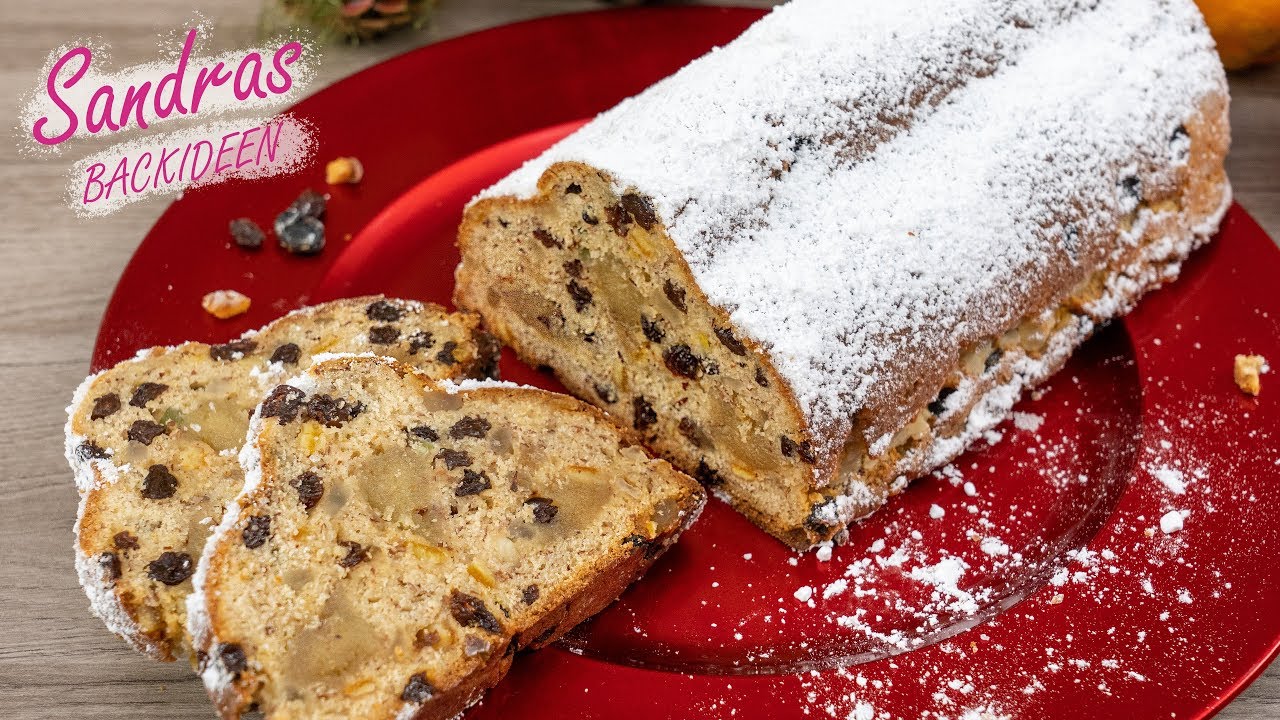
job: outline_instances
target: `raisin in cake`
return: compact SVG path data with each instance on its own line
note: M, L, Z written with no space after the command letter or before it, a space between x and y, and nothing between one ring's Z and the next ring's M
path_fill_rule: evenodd
M224 506L242 488L243 478L235 455L244 442L252 410L277 383L310 365L313 353L329 351L371 352L398 357L436 378L484 378L495 366L498 347L471 313L449 314L437 306L376 296L337 301L300 310L231 342L213 346L197 343L151 349L84 382L68 410L67 455L82 493L76 543L78 570L93 607L109 628L152 657L170 659L184 651L185 604L195 560ZM312 412L324 412L321 398Z
M1229 142L1227 87L1210 37L1192 0L911 0L893 3L797 0L772 12L734 41L604 114L488 190L469 206L460 229L456 302L483 315L489 328L530 363L551 366L566 386L639 431L664 457L713 487L758 524L797 549L842 536L847 522L872 512L911 478L947 462L1006 415L1023 390L1049 377L1099 324L1127 312L1144 292L1176 277L1182 260L1214 232L1231 198L1222 163Z
M705 499L700 486L661 460L651 459L630 434L612 424L598 410L572 398L508 384L438 383L390 359L342 357L322 362L271 393L261 406L241 457L247 484L206 545L190 601L191 632L201 660L201 674L223 718L235 718L254 705L270 720L312 718L451 718L476 700L505 673L515 651L543 646L611 602L694 520ZM333 412L307 414L317 398L327 398Z

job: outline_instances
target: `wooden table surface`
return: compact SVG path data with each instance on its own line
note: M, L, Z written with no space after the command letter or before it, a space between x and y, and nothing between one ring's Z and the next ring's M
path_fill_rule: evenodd
M5 409L0 415L0 607L0 718L15 720L69 716L108 718L212 718L200 686L183 664L155 664L135 654L91 616L73 569L71 545L76 496L62 453L64 406L86 371L100 315L124 264L165 203L143 202L105 219L78 221L59 201L69 160L38 160L19 155L14 141L0 142L0 183L5 197L0 233L0 393ZM0 117L15 119L20 97L31 88L49 50L75 39L96 36L111 44L116 66L153 59L158 33L185 26L197 10L213 23L216 47L230 49L253 43L261 0L123 0L118 2L5 0L0 33ZM1238 198L1274 237L1280 237L1280 71L1279 67L1232 76L1234 146L1228 167ZM570 0L446 0L431 30L359 48L327 50L316 88L380 60L426 42L532 16L598 7L600 3ZM1278 662L1219 716L1233 720L1258 720L1280 718L1280 666ZM763 0L739 4L769 5Z

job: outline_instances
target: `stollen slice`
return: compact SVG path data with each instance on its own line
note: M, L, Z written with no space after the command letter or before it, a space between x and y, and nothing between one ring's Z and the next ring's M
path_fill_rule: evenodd
M598 410L567 396L507 384L439 383L399 362L369 357L342 357L324 361L270 394L251 423L252 438L240 456L247 483L204 548L188 613L204 681L222 718L235 718L255 706L268 718L449 718L467 708L504 675L516 651L541 647L612 602L694 520L706 499L698 483L648 454ZM330 413L307 412L322 397Z

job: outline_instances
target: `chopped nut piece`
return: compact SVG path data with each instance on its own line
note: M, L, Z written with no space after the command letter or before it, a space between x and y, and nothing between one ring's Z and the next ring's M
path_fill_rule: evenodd
M1265 358L1259 355L1236 355L1234 363L1234 380L1240 390L1249 395L1256 396L1260 393L1260 376L1268 370Z
M342 184L357 184L362 180L364 172L362 164L356 157L339 157L326 164L326 183L331 185Z
M419 649L430 647L435 647L440 641L440 637L438 632L430 630L426 628L421 628L415 633L414 648Z
M464 652L469 657L481 654L489 650L490 646L488 641L473 635L466 635L464 641Z
M250 308L251 302L250 298L236 290L218 290L206 294L202 300L202 306L205 311L219 319L227 319L244 313Z

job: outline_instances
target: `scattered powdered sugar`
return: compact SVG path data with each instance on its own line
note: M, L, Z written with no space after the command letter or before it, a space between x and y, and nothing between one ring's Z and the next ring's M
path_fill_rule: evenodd
M871 704L864 702L858 702L853 711L849 716L850 720L873 720L876 716L875 708Z
M489 379L466 379L459 381L444 379L437 382L441 389L450 394L454 394L481 389L503 388L510 389L541 390L528 385L519 384L514 382Z
M982 552L992 556L1004 556L1010 553L1009 547L1002 541L998 538L993 537L983 538L980 544Z
M1184 524L1186 517L1190 514L1186 511L1172 510L1162 516L1159 521L1161 531L1166 534L1171 534L1180 531L1184 528Z
M1187 481L1182 471L1173 467L1161 467L1152 469L1152 473L1168 491L1179 496L1186 493Z
M604 114L483 194L531 195L540 172L557 160L579 160L608 171L619 185L649 194L702 289L743 331L764 345L831 452L842 445L856 413L875 406L865 430L868 444L899 429L914 410L897 402L917 383L939 384L962 348L1002 331L1043 297L1062 291L1063 269L1070 283L1086 276L1117 248L1116 219L1134 203L1121 181L1135 174L1141 183L1165 184L1186 152L1170 137L1196 113L1199 99L1225 88L1221 67L1196 9L1188 0L1011 0L921 0L911 3L858 3L854 12L846 0L797 0L776 10L741 37Z
M912 568L909 576L913 579L931 585L935 588L934 599L945 601L945 598L952 598L953 602L947 602L946 607L950 610L969 613L977 612L978 608L973 595L961 589L959 583L968 568L965 562L959 558L947 557L932 566Z
M788 556L778 564L795 578L775 608L735 626L734 642L748 644L762 621L765 639L743 662L767 663L785 652L787 640L766 638L785 627L799 651L839 639L852 665L802 672L806 716L941 719L1039 717L1055 707L1064 688L1083 688L1104 698L1124 698L1173 671L1169 656L1209 658L1209 669L1224 683L1235 679L1234 653L1207 625L1236 589L1217 552L1196 552L1200 529L1194 520L1224 507L1248 507L1258 489L1244 468L1280 466L1271 435L1237 405L1234 393L1225 402L1199 386L1184 388L1158 376L1146 378L1140 408L1117 398L1116 376L1104 366L1139 367L1115 341L1123 331L1112 329L1048 386L1026 414L1041 418L1034 430L1018 428L1015 417L999 428L1003 443L963 456L907 492L907 496L851 530L851 543L825 564L804 556ZM1090 506L1107 521L1095 536L1054 535L1053 524L1082 520ZM1118 471L1081 457L1098 453L1123 462ZM1210 456L1197 448L1207 432L1222 440ZM1185 528L1167 536L1159 528L1165 514ZM1120 492L1119 506L1093 504ZM1112 439L1091 448L1099 431ZM1141 433L1135 427L1132 412L1142 412ZM775 598L771 592L754 599L767 604ZM1018 490L1036 484L1046 492Z
M394 359L384 357L369 351L359 353L349 352L323 352L313 355L311 360L313 365L318 365L326 362L345 359L362 358L374 358L390 362Z
M1013 424L1020 430L1030 432L1034 432L1038 431L1044 421L1044 417L1033 413L1019 412L1013 412L1011 416L1013 420Z
M823 589L822 596L824 600L841 594L847 591L848 587L848 580L844 578L840 578L826 585Z

